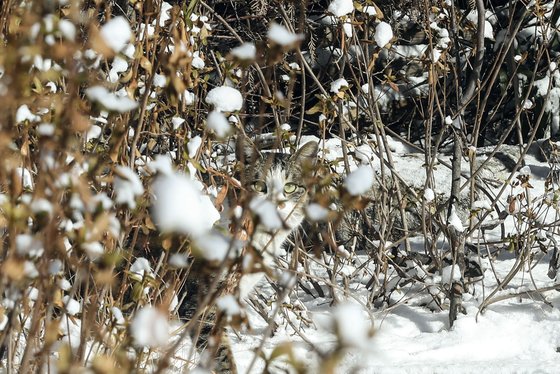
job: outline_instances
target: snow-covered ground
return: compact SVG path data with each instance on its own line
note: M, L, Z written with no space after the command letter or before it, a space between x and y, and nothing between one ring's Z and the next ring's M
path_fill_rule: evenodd
M554 290L541 293L547 300L543 301L539 293L531 293L497 302L489 306L483 313L479 313L479 304L497 286L492 269L485 270L484 287L479 283L463 299L466 314L460 314L453 327L449 329L448 310L434 311L416 303L414 294L403 293L401 297L411 299L385 311L373 311L373 336L366 347L351 350L338 366L336 372L387 373L560 373L560 293ZM237 334L229 334L240 373L261 373L264 368L264 360L255 357L254 352L260 345L269 324L254 311L249 313L252 330ZM281 343L290 342L294 345L298 358L310 365L316 364L316 357L312 350L293 329L284 317L276 318L279 327L273 336L266 340L262 348L268 354ZM325 353L335 348L337 340L335 336L314 323L303 328L302 335ZM318 316L332 313L331 299L318 299L311 300L300 293L305 309L303 313L308 320L315 321ZM517 274L508 287L497 295L534 289L527 271ZM536 286L540 288L548 287L556 284L547 277L548 266L544 261L531 270ZM495 262L496 273L502 280L515 265L515 259L510 258ZM288 313L295 326L304 326L295 314ZM363 319L370 320L364 312Z
M359 314L339 311L325 285L326 298L314 297L299 289L284 300L285 310L275 314L276 294L268 284L261 282L258 300L271 300L265 307L269 315L274 315L278 328L271 334L270 323L249 307L250 330L229 334L239 373L261 373L265 368L265 360L254 353L261 350L267 358L284 343L293 348L294 359L304 364L310 372L326 372L326 366L320 367L317 352L323 354L332 353L341 341L350 342L343 357L337 364L335 372L388 373L560 373L560 295L557 281L549 278L548 273L551 250L547 254L535 252L531 269L526 263L519 268L516 255L504 246L496 246L497 253L492 263L483 253L479 261L484 273L483 279L472 283L463 297L464 314L460 314L452 328L449 323L449 300L442 292L449 281L449 275L432 274L425 277L425 287L438 286L432 293L439 294L441 305L436 305L423 287L405 285L392 293L390 304L368 311L358 306ZM424 182L422 159L400 148L401 152L394 155L397 170L409 184L420 188ZM530 175L532 200L537 202L544 194L544 182L548 165L539 162L529 155L526 160L532 171ZM343 305L365 305L368 292L361 276L354 276L350 281L347 295L340 294ZM444 193L450 178L449 171L441 166L436 173L436 193ZM494 165L487 175L502 184L509 174L505 167ZM278 361L268 367L273 372L285 370L294 371L287 359ZM347 263L349 274L368 258L360 253ZM504 221L506 232L516 233L515 220L510 216ZM413 243L418 252L422 250L422 238L414 238ZM510 273L516 273L500 290L494 292ZM506 195L517 193L517 187L508 190L501 200L505 205ZM376 167L375 157L370 153L365 157ZM333 154L337 153L336 145L327 146ZM499 237L499 229L486 238ZM481 313L480 306L484 301L487 306ZM317 267L316 276L321 277L321 270Z

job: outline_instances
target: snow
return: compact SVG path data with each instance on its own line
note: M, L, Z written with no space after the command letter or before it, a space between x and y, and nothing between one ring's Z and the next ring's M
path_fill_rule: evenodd
M388 23L384 22L380 22L376 27L375 32L374 39L377 45L382 48L384 47L390 42L393 37L393 32L391 27Z
M21 181L22 183L23 188L30 190L32 190L34 185L32 176L30 171L26 168L23 168L19 167L14 170L16 170L16 174Z
M527 166L523 166L520 170L519 168L519 175L526 176L530 176L531 174L531 170L530 166L526 165Z
M213 205L208 196L202 193L199 186L191 179L184 175L175 173L158 177L152 187L154 192L153 215L154 223L164 232L174 232L181 233L193 236L200 236L208 232L220 217L219 213Z
M205 67L205 63L203 59L200 57L200 53L199 51L195 51L193 54L192 66L196 69L202 69Z
M53 124L49 123L43 123L38 126L37 127L37 134L43 136L48 136L46 137L53 136L55 132L55 127Z
M151 306L146 306L138 311L134 317L130 326L131 334L134 340L134 344L139 347L143 347L156 348L166 346L169 342L169 324L165 315L156 308Z
M185 124L185 119L180 117L173 117L172 120L172 125L174 130L177 130L184 122Z
M80 312L81 308L81 307L80 303L76 300L67 295L63 297L63 302L65 306L66 311L70 316L74 316Z
M344 182L344 187L351 195L356 196L361 195L366 193L370 190L373 185L374 181L374 172L370 165L362 165L357 169L350 173L346 178Z
M41 117L32 113L27 105L24 104L19 107L16 112L16 123L22 123L26 121L33 122L37 122L41 120Z
M329 4L328 9L328 11L335 16L340 18L340 17L344 16L353 12L354 8L353 1L351 0L334 0Z
M62 35L68 40L73 41L75 40L76 32L76 28L74 24L70 21L66 19L61 19L58 24L58 28Z
M202 139L200 136L196 136L192 138L191 138L187 144L188 154L190 158L194 158L196 155L202 143Z
M67 279L63 278L58 281L58 286L59 286L61 290L65 291L69 291L72 287L71 283L70 283Z
M339 340L342 345L347 347L366 348L371 345L371 338L373 334L373 326L372 321L368 320L367 315L361 306L351 302L347 302L337 306L324 318L319 318L324 316L319 315L315 318L319 325L326 329L329 332L338 335Z
M26 277L31 279L35 278L39 276L39 273L34 263L30 261L24 261L23 273Z
M343 87L344 87L348 88L349 86L348 82L343 78L339 78L331 83L330 86L330 92L337 94L338 94Z
M472 207L474 210L483 209L490 211L492 210L492 208L490 202L487 200L478 200L473 202L473 207Z
M370 6L368 5L363 7L362 12L366 13L367 14L372 17L377 15L377 12L375 7L374 6Z
M130 41L132 36L132 32L130 26L128 22L123 16L118 16L113 18L101 27L100 34L106 45L110 47L115 53L117 53L124 49Z
M270 230L275 230L283 228L283 222L278 212L276 205L264 197L260 196L255 196L251 201L249 207L258 217L260 221L266 228Z
M225 86L222 86L211 89L208 93L205 100L207 104L212 105L216 111L227 112L232 112L237 111L241 109L243 104L243 98L240 92L236 89L231 87Z
M114 320L117 325L124 325L125 321L122 311L117 307L111 307L110 310Z
M428 203L432 202L435 198L435 195L433 190L429 188L427 188L424 192L424 198L427 203Z
M178 253L174 253L170 255L169 260L168 262L170 266L172 266L176 268L186 268L189 264L188 257L186 254Z
M42 255L44 251L44 249L42 241L28 234L18 234L15 239L16 251L20 256L28 256L32 258L38 257Z
M116 194L115 203L125 205L132 209L136 208L136 198L143 194L144 190L141 180L135 172L129 168L118 166L116 169L114 180L114 190Z
M95 241L94 242L90 242L82 243L81 246L82 249L87 255L91 261L95 261L97 259L102 255L104 251L103 247L100 242Z
M453 205L448 221L448 225L453 228L459 232L463 232L464 231L464 227L462 222L458 215L454 206Z
M238 316L242 314L242 310L236 298L232 295L223 295L216 301L216 305L220 311L222 311L225 315L229 317Z
M302 36L291 32L285 27L279 24L272 22L268 31L267 35L269 40L283 47L287 47L292 45L301 40L302 40Z
M97 102L108 111L113 111L121 113L127 112L132 110L138 107L138 103L128 97L124 96L118 96L117 94L108 92L108 89L102 86L94 86L86 89L86 96L91 100Z
M155 278L151 268L150 262L145 258L139 256L133 263L130 267L131 278L137 281L142 281L146 277Z
M165 88L167 85L167 78L165 75L156 73L154 76L153 82L153 86L156 87L161 88Z
M193 254L209 261L221 262L227 257L232 258L236 256L240 247L238 242L234 241L229 237L217 231L213 230L195 238L194 243Z
M328 217L329 210L320 205L316 203L310 203L309 205L305 207L306 215L311 221L316 221L314 222L326 220Z
M207 125L208 129L212 130L219 138L225 138L231 131L231 126L228 121L226 117L221 112L217 111L213 111L208 114Z
M187 90L185 90L182 95L181 94L183 100L184 100L186 105L189 106L194 104L196 97L194 93Z
M255 60L256 58L256 53L257 53L255 45L253 43L245 42L239 46L234 48L231 50L231 54L235 57L241 60Z
M51 215L53 210L53 206L52 206L51 202L44 198L38 198L40 199L33 200L33 201L30 206L31 210L34 214L44 214Z

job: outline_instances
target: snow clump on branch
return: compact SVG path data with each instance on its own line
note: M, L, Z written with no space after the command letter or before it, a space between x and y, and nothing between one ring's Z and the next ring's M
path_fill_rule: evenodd
M222 86L211 89L208 93L206 97L206 103L214 106L215 111L226 112L232 112L237 111L241 109L243 104L243 98L240 92L236 89L231 87L225 86Z

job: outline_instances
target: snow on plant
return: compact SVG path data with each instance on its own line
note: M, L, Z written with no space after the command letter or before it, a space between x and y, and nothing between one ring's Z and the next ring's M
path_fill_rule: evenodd
M228 121L228 120L221 112L217 111L213 111L208 114L207 122L207 126L210 130L214 131L216 135L220 138L225 138L231 131L231 126Z
M110 20L101 27L100 34L104 42L116 53L120 52L130 42L132 35L133 35L129 24L125 17L119 16Z
M362 165L347 176L344 182L344 187L351 195L356 196L364 194L368 192L371 188L374 182L374 172L371 166L367 165Z
M272 230L277 230L283 228L283 222L281 218L276 205L265 197L261 196L255 196L251 201L249 206L252 211L257 215L260 221L267 229Z
M248 60L250 61L255 60L257 51L255 46L253 43L245 42L231 50L231 54L237 58L241 60Z
M142 281L146 277L154 278L154 275L152 271L151 266L149 262L146 258L138 257L130 267L131 278L137 281Z
M114 185L116 196L115 200L117 204L122 204L127 206L133 210L136 206L136 198L142 195L144 191L142 183L136 173L130 169L120 166L116 170L116 175L114 179Z
M394 34L393 35L392 27L387 23L382 21L376 26L375 30L375 34L374 38L377 45L382 48L386 46L393 38Z
M288 47L298 42L302 39L302 36L294 33L290 31L282 25L275 23L271 23L267 33L268 39L274 43L279 45L283 47Z
M212 105L216 111L225 112L232 112L237 111L241 109L243 104L243 98L240 92L236 89L232 87L225 86L222 86L211 89L208 93L205 100L207 104Z
M153 306L146 306L138 311L135 315L130 325L131 336L134 340L134 344L139 347L157 348L164 347L169 344L170 332L169 334L170 326L166 315Z
M153 213L153 220L162 232L175 232L190 235L195 237L200 236L210 231L215 222L221 217L207 195L202 192L200 184L185 175L175 173L170 175L164 175L157 178L152 187L154 192Z
M132 99L128 97L121 94L114 93L110 93L106 87L100 86L95 86L87 89L86 94L89 99L100 104L103 108L109 111L113 111L121 113L127 112L132 110L138 107L138 103Z
M219 263L228 258L234 258L239 254L240 248L240 243L228 235L225 235L215 230L211 231L196 237L193 243L194 247L192 251L194 255L209 261Z
M337 94L341 91L342 88L348 88L349 86L348 82L343 78L339 78L331 83L330 86L330 92Z
M335 16L340 18L340 17L344 16L353 12L354 8L353 1L351 0L333 0L329 5L327 10Z
M327 219L328 218L329 210L325 208L319 204L315 203L309 203L311 204L307 205L305 209L307 217L312 221L323 221Z

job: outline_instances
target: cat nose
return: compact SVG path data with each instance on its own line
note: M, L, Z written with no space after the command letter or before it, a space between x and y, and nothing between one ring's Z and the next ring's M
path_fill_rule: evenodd
M284 208L287 200L284 194L280 192L279 192L274 195L274 200L278 205L279 208Z

